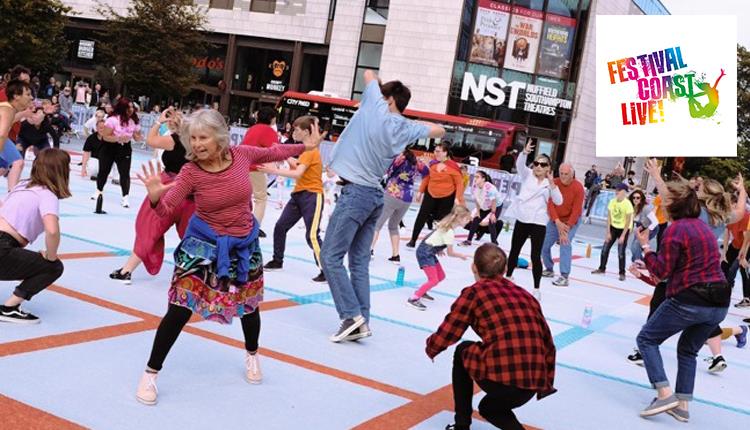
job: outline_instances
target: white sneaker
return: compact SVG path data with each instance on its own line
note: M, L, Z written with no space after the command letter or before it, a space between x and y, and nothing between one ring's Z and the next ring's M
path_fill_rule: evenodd
M539 302L541 302L542 297L541 295L541 291L542 290L534 288L536 289L533 289L533 295L535 299Z
M260 384L262 381L262 373L260 368L259 361L258 353L254 354L250 354L249 352L246 352L245 361L246 372L245 373L245 378L248 383L255 384Z
M147 405L155 405L157 401L158 390L156 385L157 373L144 372L141 378L137 389L136 398L140 403Z
M121 200L121 206L125 208L129 208L129 201L128 196L123 196Z

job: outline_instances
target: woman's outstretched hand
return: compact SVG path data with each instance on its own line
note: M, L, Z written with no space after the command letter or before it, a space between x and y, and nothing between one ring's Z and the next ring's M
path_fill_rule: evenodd
M135 173L139 180L144 184L147 189L149 199L153 205L157 204L162 195L176 183L173 182L166 185L162 183L161 177L162 171L161 163L149 161L147 170L146 164L141 165L143 174Z

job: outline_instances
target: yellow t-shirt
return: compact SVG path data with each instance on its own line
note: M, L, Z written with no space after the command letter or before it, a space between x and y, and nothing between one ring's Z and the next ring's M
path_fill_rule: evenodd
M296 181L296 185L292 192L306 191L316 193L324 193L322 177L323 167L319 149L314 149L316 150L303 152L299 158L299 163L305 165L306 169L301 177Z
M453 229L441 230L443 229L437 229L424 241L429 245L437 247L440 246L449 246L453 245L454 241L454 233Z
M634 214L634 209L630 200L626 198L619 202L616 198L613 198L608 205L611 221L611 226L620 229L625 229L626 216Z

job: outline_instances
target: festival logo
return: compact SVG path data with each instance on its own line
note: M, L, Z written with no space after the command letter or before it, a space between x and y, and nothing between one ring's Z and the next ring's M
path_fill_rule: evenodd
M684 31L690 28L701 28L707 24L704 20L691 16L597 16L596 102L597 156L736 156L737 134L736 18L720 16L703 17L711 21L712 37L707 40L699 31ZM635 28L649 31L633 32Z

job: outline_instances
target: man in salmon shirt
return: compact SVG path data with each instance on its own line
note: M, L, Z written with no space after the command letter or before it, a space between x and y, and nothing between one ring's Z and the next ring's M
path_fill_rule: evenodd
M263 107L258 111L256 124L249 128L240 144L258 147L267 148L279 143L279 139L278 134L275 128L276 120L276 111L270 107ZM257 165L251 167L250 176L253 192L253 214L260 225L262 225L268 197L266 173L257 171ZM260 237L266 237L265 231L261 230Z
M584 187L575 177L575 172L571 164L565 163L559 167L559 177L554 180L563 197L562 205L555 205L552 201L548 201L548 213L550 219L546 227L546 234L542 249L542 258L545 269L542 273L543 277L554 277L554 264L551 253L551 249L554 244L559 242L560 248L560 268L561 276L551 283L556 286L567 287L569 283L568 278L571 268L571 243L581 222L584 198Z

